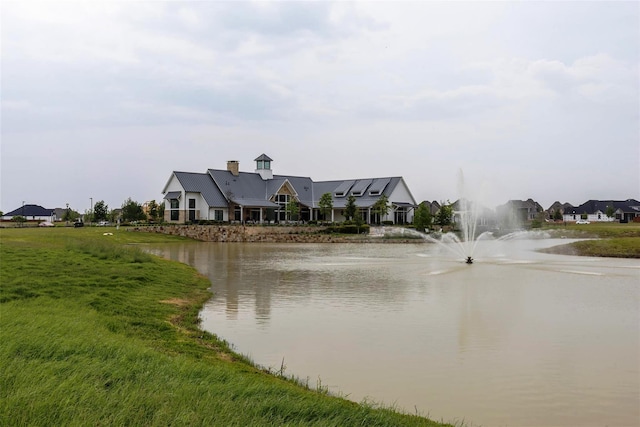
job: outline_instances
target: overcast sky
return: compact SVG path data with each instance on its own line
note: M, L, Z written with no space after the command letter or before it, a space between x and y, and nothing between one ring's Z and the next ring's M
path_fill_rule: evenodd
M129 197L140 202L163 199L161 192L172 171L204 172L209 168L225 169L227 160L238 160L242 171L254 171L254 159L264 152L272 158L274 174L308 176L315 180L403 176L416 200L456 200L459 196L458 173L464 171L466 194L496 205L508 200L533 198L547 208L556 200L577 205L589 199L640 199L640 96L639 92L640 2L194 2L6 1L1 1L1 85L2 117L0 210L7 212L29 202L49 208L69 206L82 212L101 199L114 209Z

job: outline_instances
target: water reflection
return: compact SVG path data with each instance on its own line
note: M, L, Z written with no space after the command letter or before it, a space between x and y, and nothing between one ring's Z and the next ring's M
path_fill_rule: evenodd
M357 401L367 397L413 410L414 406L435 418L462 419L484 425L637 425L640 421L639 325L640 321L639 267L636 261L555 256L532 252L534 248L554 244L549 241L509 241L493 252L479 248L477 262L471 266L445 258L434 245L316 245L185 243L154 248L155 253L193 265L210 278L215 296L202 311L203 327L234 343L238 351L250 355L258 364L278 368L284 357L290 375L319 378L335 392L342 392Z

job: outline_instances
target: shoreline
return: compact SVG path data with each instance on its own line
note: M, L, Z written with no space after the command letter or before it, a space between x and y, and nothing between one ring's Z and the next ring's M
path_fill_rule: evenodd
M183 237L198 241L211 242L274 243L345 243L362 244L373 243L396 244L417 244L429 242L418 236L412 237L396 236L386 237L384 230L385 226L371 227L372 234L363 235L325 234L326 226L263 226L225 225L159 225L157 226L139 226L126 229L130 231L145 233L155 233ZM640 229L623 230L620 237L613 231L620 227L605 227L596 229L556 228L535 229L549 233L555 238L567 237L585 239L584 241L558 245L542 250L542 252L561 255L606 257L640 259Z

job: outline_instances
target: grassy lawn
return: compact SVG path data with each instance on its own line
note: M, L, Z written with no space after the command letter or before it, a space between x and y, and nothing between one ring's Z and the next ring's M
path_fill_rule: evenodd
M633 258L640 258L640 223L630 223L626 224L614 223L593 223L579 225L573 224L565 226L559 225L548 226L544 228L558 234L568 237L575 238L598 239L596 240L587 240L559 246L545 250L545 252L574 254L588 256L616 257Z
M171 242L181 239L158 234L132 233L112 228L56 228L42 229L0 229L0 425L61 426L113 425L150 426L245 426L252 425L389 426L440 425L421 417L396 413L391 409L353 403L264 372L233 353L224 342L198 328L197 314L203 303L210 297L208 280L188 266L147 255L128 243Z

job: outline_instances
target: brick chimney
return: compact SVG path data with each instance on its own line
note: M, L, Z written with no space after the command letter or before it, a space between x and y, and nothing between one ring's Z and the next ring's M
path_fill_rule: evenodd
M233 174L231 175L238 176L239 174L239 161L233 160L231 160L227 162L227 170Z

